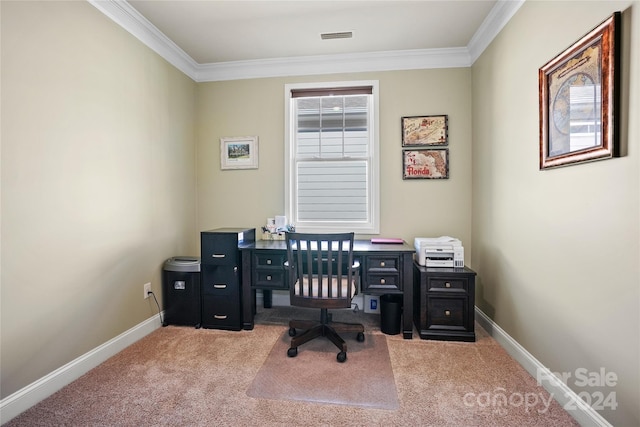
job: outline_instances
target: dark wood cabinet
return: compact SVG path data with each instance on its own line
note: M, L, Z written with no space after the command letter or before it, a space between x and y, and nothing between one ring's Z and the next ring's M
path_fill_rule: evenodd
M241 288L241 258L238 245L255 242L255 229L233 228L221 228L201 232L201 281L202 327L219 329L240 330L242 325Z
M261 250L263 251L255 251L253 255L253 268L251 272L252 282L251 288L253 293L258 289L262 289L264 308L272 308L272 290L288 290L288 280L284 266L286 259L286 253L276 253L272 251Z
M386 254L382 253L363 257L363 272L362 289L363 293L373 294L396 293L402 292L403 288L401 265L402 254L390 253Z
M252 281L254 289L288 289L287 280L285 272L284 264L286 260L286 253L275 253L272 251L254 251L254 268L253 272L254 276Z
M425 339L463 341L475 341L474 315L475 297L475 272L467 267L461 268L427 268L414 262L414 323L421 338Z

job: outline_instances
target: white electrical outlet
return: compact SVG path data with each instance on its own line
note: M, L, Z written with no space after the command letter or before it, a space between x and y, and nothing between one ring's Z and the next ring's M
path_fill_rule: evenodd
M151 292L151 283L149 282L144 284L144 299L150 298L149 297L149 292Z

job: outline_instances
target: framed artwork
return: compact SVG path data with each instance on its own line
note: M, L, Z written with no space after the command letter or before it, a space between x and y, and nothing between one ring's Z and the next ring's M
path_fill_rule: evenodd
M220 139L221 161L221 169L258 169L258 136L250 136L248 137L224 137Z
M438 149L425 149L403 150L403 179L449 179L449 152L448 148L440 148Z
M619 115L618 111L619 99L620 57L619 53L621 12L615 13L568 48L539 69L539 116L540 120L539 161L540 170L544 169L619 156Z
M422 116L402 117L402 147L418 146L448 145L448 115L435 115L433 116Z

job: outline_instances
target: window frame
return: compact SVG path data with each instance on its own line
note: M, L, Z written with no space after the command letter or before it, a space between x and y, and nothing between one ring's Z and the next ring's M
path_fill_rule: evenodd
M306 232L332 232L351 231L361 234L379 234L380 224L380 187L379 122L379 82L375 80L368 80L364 81L347 81L285 84L285 151L284 166L285 178L284 182L285 202L285 212L289 222L293 223L297 231ZM369 220L365 222L351 221L346 222L338 221L308 221L295 223L297 219L296 204L296 184L295 152L293 145L295 141L295 127L294 108L292 108L292 91L301 90L317 90L349 87L371 87L372 93L371 109L369 113L369 131L370 135L368 164L369 172L367 176L368 192L368 212Z

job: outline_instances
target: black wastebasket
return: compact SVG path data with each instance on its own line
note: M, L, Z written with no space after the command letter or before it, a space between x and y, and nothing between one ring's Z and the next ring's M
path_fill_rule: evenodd
M393 335L400 333L401 327L402 305L402 294L386 294L381 296L380 301L381 331L386 334Z
M164 265L163 276L163 298L164 314L163 327L170 324L177 325L185 325L194 326L198 329L201 325L200 280L200 258L196 257L181 256L171 258L166 261Z

